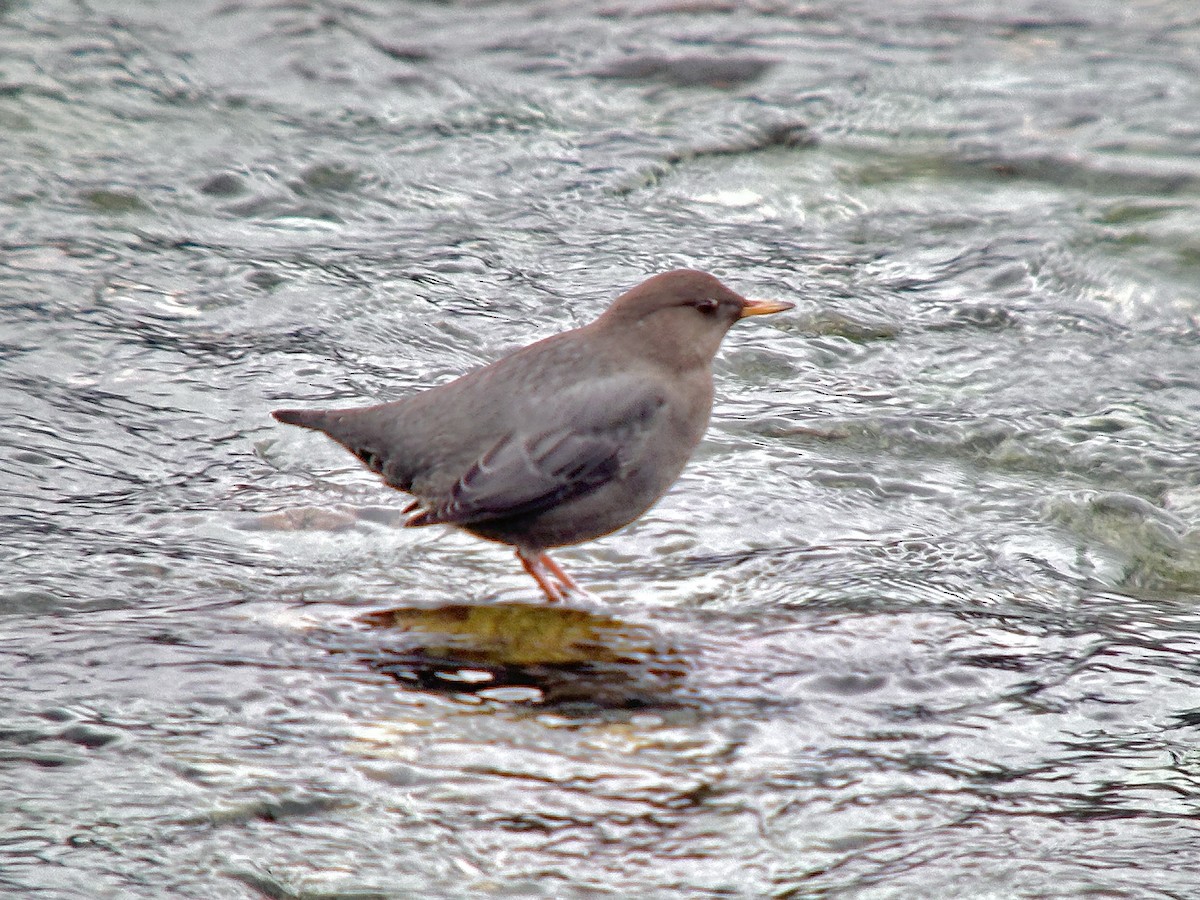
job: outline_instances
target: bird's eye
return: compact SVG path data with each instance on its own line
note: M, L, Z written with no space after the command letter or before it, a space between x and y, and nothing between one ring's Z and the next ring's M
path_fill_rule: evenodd
M712 298L704 298L694 302L695 308L701 312L707 314L715 313L719 307L719 301Z

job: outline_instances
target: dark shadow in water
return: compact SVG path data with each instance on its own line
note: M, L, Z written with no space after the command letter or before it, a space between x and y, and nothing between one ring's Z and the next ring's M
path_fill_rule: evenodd
M503 701L533 703L563 707L639 708L681 705L677 695L687 670L682 655L651 628L575 608L514 603L487 605L452 604L434 608L397 608L368 613L359 618L377 642L365 663L414 689Z

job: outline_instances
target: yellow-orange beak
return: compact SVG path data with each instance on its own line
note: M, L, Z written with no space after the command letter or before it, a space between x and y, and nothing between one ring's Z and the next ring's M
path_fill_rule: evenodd
M776 313L794 308L795 304L787 301L771 300L760 300L748 299L744 301L739 318Z

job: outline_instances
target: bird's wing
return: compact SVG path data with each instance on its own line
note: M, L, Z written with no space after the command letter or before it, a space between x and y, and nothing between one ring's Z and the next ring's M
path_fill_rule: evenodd
M641 442L665 401L652 391L621 378L621 393L613 393L613 385L594 385L557 395L548 414L536 416L542 426L516 430L502 437L464 472L445 497L421 502L422 510L408 520L407 525L452 524L461 525L536 513L586 493L608 482L620 472L623 463Z

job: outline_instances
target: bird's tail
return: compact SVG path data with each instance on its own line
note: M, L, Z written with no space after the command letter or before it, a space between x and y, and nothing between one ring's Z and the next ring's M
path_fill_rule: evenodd
M282 409L272 411L272 416L281 423L318 430L324 430L323 426L327 420L327 411L318 410Z
M352 410L339 409L327 410L312 409L308 410L286 409L272 411L273 417L280 422L322 432L357 456L362 463L375 473L383 475L389 458L387 441L380 437L377 426L370 418L364 418L364 409ZM384 477L388 484L401 490L408 490L409 478L397 470Z

